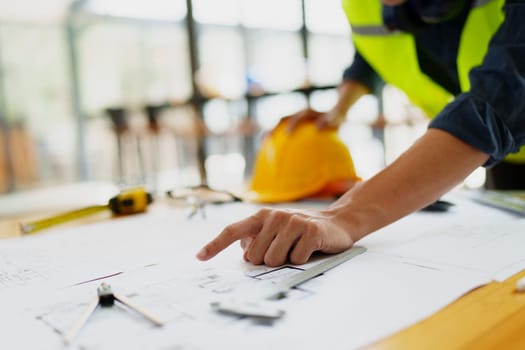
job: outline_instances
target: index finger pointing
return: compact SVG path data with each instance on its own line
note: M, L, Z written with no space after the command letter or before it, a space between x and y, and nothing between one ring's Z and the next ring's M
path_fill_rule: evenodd
M243 238L256 235L262 229L262 221L254 215L243 220L227 226L219 235L207 244L197 253L196 257L200 260L209 260L234 242Z

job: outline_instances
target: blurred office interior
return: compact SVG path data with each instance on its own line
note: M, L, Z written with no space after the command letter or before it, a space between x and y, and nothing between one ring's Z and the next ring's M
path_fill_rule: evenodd
M351 63L354 51L349 27L338 0L79 0L0 0L0 194L55 185L89 181L105 181L123 185L145 184L158 189L206 183L215 188L241 187L249 179L256 151L262 135L282 117L308 106L327 111L334 103L343 70ZM367 179L397 156L426 129L427 122L399 91L387 85L381 94L364 98L350 112L339 133L350 149L359 175Z

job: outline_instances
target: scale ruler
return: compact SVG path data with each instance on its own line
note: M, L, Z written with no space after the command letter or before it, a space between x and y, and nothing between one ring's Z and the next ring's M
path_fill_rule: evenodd
M273 300L285 297L287 292L291 289L345 262L365 252L368 249L358 246L354 246L348 250L333 256L327 258L320 263L312 267L293 275L278 283L273 291L266 299Z
M232 299L219 301L211 303L212 308L217 312L246 317L250 317L261 320L270 321L281 318L285 312L279 308L273 301L284 298L289 290L363 253L368 249L363 247L355 246L350 249L341 253L326 258L318 264L284 279L271 288L271 292L268 294L263 293L262 299L244 301Z

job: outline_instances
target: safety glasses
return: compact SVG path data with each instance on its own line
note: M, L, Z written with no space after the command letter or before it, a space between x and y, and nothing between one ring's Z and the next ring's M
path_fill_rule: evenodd
M200 212L202 218L206 219L205 206L209 204L216 205L234 202L241 202L243 199L228 191L214 189L205 184L195 186L187 187L178 189L174 189L166 191L166 194L168 198L176 203L190 207L190 212L187 217L189 219L193 218L196 214Z

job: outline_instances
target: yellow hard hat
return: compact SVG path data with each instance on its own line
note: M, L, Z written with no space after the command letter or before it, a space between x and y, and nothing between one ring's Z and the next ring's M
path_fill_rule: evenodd
M337 135L337 130L331 129L319 130L313 121L301 124L291 134L287 130L287 121L280 123L276 128L263 142L257 154L249 191L245 197L249 200L259 202L280 202L291 201L314 196L320 193L335 195L341 194L347 190L357 181L361 180L356 174L351 156L347 148ZM345 184L341 189L341 183Z

